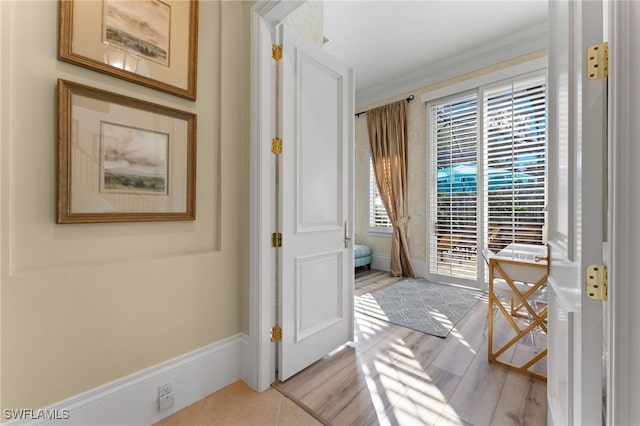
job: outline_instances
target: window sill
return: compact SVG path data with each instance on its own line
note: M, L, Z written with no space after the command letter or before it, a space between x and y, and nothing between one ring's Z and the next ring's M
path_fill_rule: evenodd
M386 229L382 229L368 228L367 230L367 234L372 236L381 237L390 237L394 234L392 228Z

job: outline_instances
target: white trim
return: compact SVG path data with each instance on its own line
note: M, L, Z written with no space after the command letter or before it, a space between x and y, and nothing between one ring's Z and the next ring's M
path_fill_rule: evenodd
M372 259L371 268L374 269L387 272L390 272L390 256L373 254Z
M510 79L522 75L539 71L544 72L547 66L548 61L546 56L505 68L473 78L462 81L458 83L446 86L442 88L427 92L422 95L421 100L424 103L441 98L463 92L472 90L476 90L480 87L500 82L502 80Z
M547 283L548 289L549 307L561 310L567 319L566 327L568 351L567 352L567 364L571 366L574 356L574 323L576 314L580 307L576 307L553 277L549 276ZM573 424L573 408L574 394L572 385L565 390L569 394L561 396L566 396L569 406L564 408L564 402L555 392L557 390L549 386L547 391L548 413L548 421L550 425L557 425L559 426ZM567 374L567 383L573 383L574 379L574 372L572 368L565 368L563 372ZM548 375L552 377L556 374L554 363L548 361ZM549 315L558 315L555 310ZM565 417L566 412L569 418Z
M241 346L240 357L240 375L239 379L243 381L251 387L252 382L256 376L256 367L253 361L253 356L254 352L252 348L251 341L248 335L242 333L240 342Z
M266 51L272 43L270 30L260 13L267 13L274 3L256 3L251 10L251 59L250 80L251 84L250 95L251 102L250 121L250 248L250 302L250 335L253 351L253 360L255 375L249 383L252 388L261 391L267 388L273 380L275 373L270 366L270 348L266 340L269 325L274 317L269 305L273 292L269 278L273 276L275 263L269 249L269 235L272 231L273 215L272 200L265 187L270 180L271 163L261 142L271 139L269 123L273 122L273 113L270 101L269 89L271 76L269 63L271 59Z
M239 380L246 365L242 365L243 354L248 351L249 341L247 335L239 334L175 358L51 405L42 409L57 413L59 417L68 415L68 419L64 420L64 426L117 425L145 425L155 423L185 407L230 384ZM158 408L158 386L168 382L173 383L174 407L161 413ZM57 424L61 421L41 419L35 420L19 419L2 423L7 426L24 425L42 425Z
M275 257L270 245L270 238L275 221L275 187L272 172L274 168L274 160L268 142L275 136L275 103L272 91L274 79L274 62L271 57L271 47L275 39L275 26L305 1L265 0L252 5L250 16L251 43L250 56L250 106L250 155L251 159L250 176L250 248L250 336L252 351L252 378L248 384L257 391L266 390L275 380L275 345L270 341L269 330L275 323Z
M608 231L610 247L609 260L609 301L604 312L604 322L608 327L606 335L609 352L605 367L607 375L607 416L604 424L611 425L635 424L640 415L637 380L639 369L637 362L640 352L637 336L638 325L637 304L639 295L636 283L639 270L637 259L637 244L638 226L637 215L639 199L637 188L637 166L638 154L637 145L639 105L637 99L640 88L636 75L640 65L634 50L640 47L638 40L638 4L634 2L609 1L609 22L605 22L609 31L609 133L609 210Z
M487 43L484 48L476 49L462 53L435 64L431 64L427 67L411 72L372 87L359 90L356 94L356 104L357 110L370 104L421 88L426 86L444 81L452 77L475 71L546 48L548 44L548 28L546 24L527 28L511 35L508 39L503 38L492 43Z
M427 262L423 260L412 259L411 261L414 272L418 278L419 277L426 278L427 276L428 271Z
M382 237L391 238L393 235L393 228L376 228L368 227L365 233L366 235L376 237Z

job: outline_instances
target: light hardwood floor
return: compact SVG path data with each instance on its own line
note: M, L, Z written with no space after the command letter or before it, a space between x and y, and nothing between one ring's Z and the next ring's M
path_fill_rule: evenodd
M355 342L320 361L283 383L276 384L276 388L319 418L324 424L347 425L529 425L546 425L546 383L502 366L488 363L486 334L487 298L476 303L445 339L421 333L356 313ZM356 294L360 295L392 285L400 280L384 272L359 270L356 276ZM529 355L533 349L524 344L505 354L510 360ZM505 339L509 332L507 328L493 329L497 340Z
M356 313L355 342L338 350L286 381L275 385L286 397L272 389L258 395L240 382L221 390L164 420L160 425L306 425L319 424L307 412L323 423L330 425L453 425L496 426L521 425L546 425L546 383L502 366L487 363L486 319L487 299L478 302L445 339L424 334ZM384 272L360 269L356 275L356 294L363 294L392 285L400 280ZM512 359L528 355L532 349L524 344L505 354Z

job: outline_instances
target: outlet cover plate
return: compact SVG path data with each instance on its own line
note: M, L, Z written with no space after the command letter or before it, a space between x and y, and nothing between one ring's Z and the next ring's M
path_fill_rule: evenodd
M173 383L169 382L158 386L158 397L160 398L173 392L172 384Z
M174 404L174 397L173 393L169 393L169 394L163 396L159 398L159 409L161 412L170 409Z

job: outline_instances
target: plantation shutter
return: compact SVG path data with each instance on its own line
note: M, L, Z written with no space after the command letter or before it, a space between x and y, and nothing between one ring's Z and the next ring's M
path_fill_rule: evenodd
M546 88L544 76L531 79L509 82L484 91L484 97L484 187L487 191L485 227L487 233L485 245L496 253L510 243L543 244L543 232L545 220L546 152L546 109L545 92Z
M478 124L477 97L476 93L428 104L430 140L431 146L431 178L430 217L435 219L434 228L430 240L430 273L440 275L463 278L477 279L477 263L470 260L475 257L477 234L477 190L476 175L478 144Z
M380 196L371 159L369 156L369 227L376 231L390 232L392 229L392 225Z

